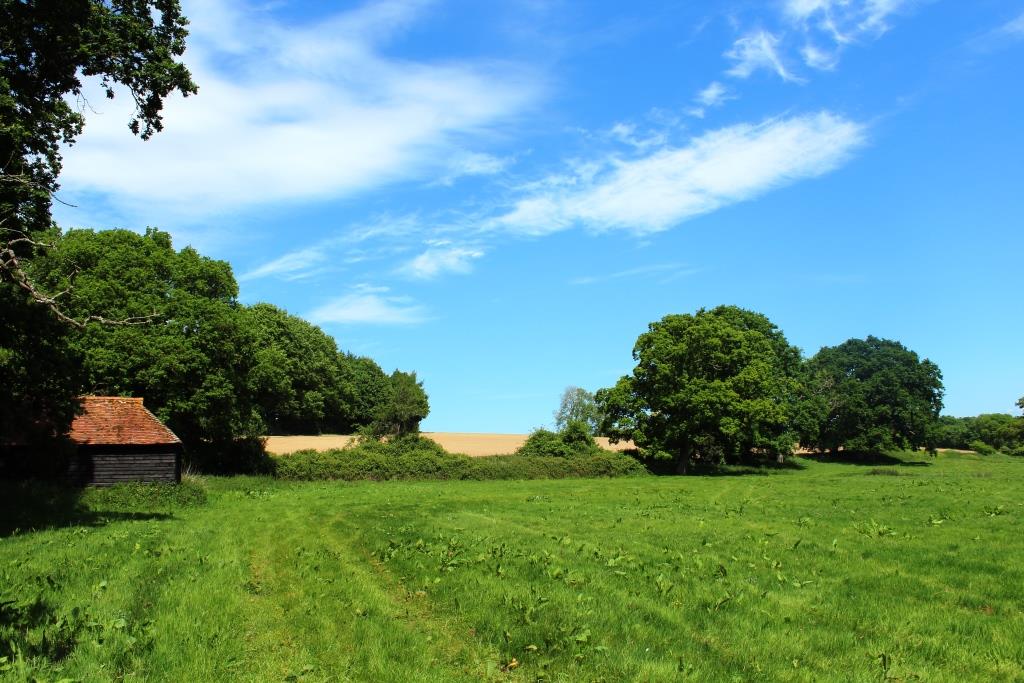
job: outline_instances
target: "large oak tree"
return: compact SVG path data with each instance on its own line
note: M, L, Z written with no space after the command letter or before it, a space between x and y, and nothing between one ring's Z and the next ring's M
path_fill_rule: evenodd
M616 439L631 439L651 457L673 460L681 472L694 460L709 462L736 462L760 453L783 458L797 441L795 426L800 408L801 352L787 342L779 328L763 315L734 306L723 306L690 314L666 316L638 338L632 355L637 364L631 375L623 376L613 388L597 391L597 400L604 417L603 432Z
M804 445L821 450L876 453L898 448L931 447L943 398L942 376L938 366L895 341L869 336L865 339L851 339L835 347L823 347L808 363L809 382L812 394L819 407L821 418L816 429L804 433L801 440Z

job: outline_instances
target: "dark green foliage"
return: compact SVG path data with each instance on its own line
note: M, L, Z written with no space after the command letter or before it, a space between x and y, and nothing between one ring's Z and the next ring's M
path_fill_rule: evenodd
M981 455L992 455L998 452L996 448L989 444L981 440L974 440L968 444L968 449L973 451Z
M575 451L588 451L598 447L592 435L589 424L585 422L577 420L571 420L564 425L559 434L562 441L569 447Z
M339 353L334 340L317 327L266 303L246 308L237 303L237 284L227 263L202 257L190 247L175 252L168 234L151 228L143 236L128 230L52 232L53 248L36 256L29 265L33 278L49 289L69 289L61 308L68 316L101 315L108 319L149 318L149 323L136 325L90 325L81 330L56 322L43 307L33 306L9 285L0 292L18 313L16 324L0 324L0 366L11 368L13 394L25 406L20 412L5 409L4 422L34 424L23 416L48 415L42 402L51 401L60 425L49 430L60 433L70 421L70 398L79 393L143 396L147 406L185 441L189 466L216 473L267 472L269 463L255 439L268 427L275 433L349 432L376 421L382 435L413 433L429 411L427 396L414 374L397 371L388 378L372 360ZM36 344L34 334L48 334Z
M245 325L256 336L257 348L254 366L249 375L249 386L264 422L271 434L288 434L351 433L372 423L394 395L395 380L388 377L372 359L339 353L335 340L317 327L270 304L260 303L242 310Z
M390 398L392 393L391 379L372 359L341 352L337 359L342 387L344 391L344 412L338 416L337 422L330 423L327 429L333 432L344 434L354 433L363 427L371 425Z
M974 417L962 417L940 416L933 431L933 439L935 447L977 450L971 444L975 442L983 443L995 449L1008 453L1024 445L1024 418L1001 413L979 415Z
M67 344L73 330L57 320L44 308L29 301L23 292L11 284L0 282L0 377L4 378L0 384L0 450L4 447L4 440L27 444L42 444L67 431L77 406L73 399L81 392L83 377L80 353Z
M61 168L61 146L73 143L84 127L84 117L73 103L81 93L82 77L99 76L108 97L114 97L113 83L125 85L136 104L135 116L128 122L130 130L145 139L162 128L161 112L164 99L175 90L185 95L198 91L187 69L174 59L185 51L186 21L176 0L1 0L0 11L0 165L5 181L0 186L0 226L18 232L0 236L0 250L4 247L10 234L39 232L50 228L51 194L58 188L57 177Z
M342 365L349 362L347 357L339 355L335 341L319 328L270 304L260 303L242 310L244 324L255 336L257 349L248 384L270 434L317 434L353 422L352 409L348 404L353 391L349 374L343 371Z
M814 433L804 433L801 438L802 445L820 450L836 451L840 448L853 452L875 453L902 448L934 447L931 440L942 404L943 388L939 368L929 360L920 360L918 355L898 342L869 336L866 340L852 339L836 347L825 347L809 361L807 368L811 393L821 408L823 418Z
M933 426L931 440L936 448L968 449L970 442L977 438L974 426L975 417L956 417L944 415L939 417Z
M62 304L68 315L99 314L112 319L153 315L151 324L127 326L91 325L69 338L71 349L81 355L86 376L85 389L88 393L143 396L149 409L172 428L189 447L207 442L225 442L262 433L263 425L247 385L257 354L257 339L246 323L236 299L237 287L228 263L203 257L190 247L175 252L168 234L150 228L144 236L127 230L100 231L74 230L56 238L54 248L31 263L34 278L52 288L63 289L73 280L74 287Z
M278 478L294 480L443 480L544 479L575 477L608 477L644 474L645 468L634 459L624 454L602 451L569 457L532 455L473 457L446 453L437 443L423 437L409 436L387 441L364 441L348 448L323 452L309 450L275 458Z
M991 446L997 450L1007 452L1020 444L1024 443L1024 419L1001 413L979 415L972 420L972 432L977 439Z
M1002 413L992 413L969 417L940 416L932 428L931 440L936 448L966 449L977 450L972 446L972 442L980 442L1005 453L1011 453L1024 448L1024 416L1013 416ZM1024 397L1016 402L1018 407L1024 406Z
M372 426L371 432L379 436L390 435L401 436L419 433L419 424L429 413L428 397L421 382L417 380L415 372L407 373L395 369L390 378L390 390L384 403L378 408L376 418Z
M790 453L796 440L794 421L801 409L801 362L799 350L788 343L780 330L765 316L733 306L721 306L711 310L701 309L694 315L670 315L653 324L638 339L632 354L637 363L632 375L621 378L615 387L597 392L597 403L605 417L602 431L614 439L630 439L650 457L669 459L683 471L695 460L715 463L744 461L761 452L780 457Z
M568 445L563 442L558 433L545 429L538 429L531 433L524 444L516 451L516 455L527 457L568 457L572 452Z
M273 474L276 461L265 451L265 438L251 436L236 439L197 443L188 448L183 455L183 466L189 471L223 475L253 474Z
M555 457L562 458L578 456L591 455L604 452L595 442L586 423L578 421L571 421L559 432L554 432L544 429L539 429L530 434L525 443L516 451L516 455L526 457Z

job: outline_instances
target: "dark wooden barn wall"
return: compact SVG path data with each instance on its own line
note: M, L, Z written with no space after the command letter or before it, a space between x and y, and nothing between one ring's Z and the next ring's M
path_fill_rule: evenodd
M174 451L159 453L155 452L145 453L107 453L91 450L86 453L80 453L77 461L69 473L70 477L82 483L102 486L128 482L157 482L176 483L180 481L180 462L178 454Z

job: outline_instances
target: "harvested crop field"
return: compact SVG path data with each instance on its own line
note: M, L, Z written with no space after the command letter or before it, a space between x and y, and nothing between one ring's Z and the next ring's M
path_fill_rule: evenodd
M472 456L504 455L513 453L524 443L529 435L521 434L455 433L450 432L436 433L424 432L423 436L430 438L452 453L460 453ZM323 451L346 447L355 437L347 435L326 435L314 436L268 436L266 446L268 452L275 455L281 455L308 449ZM613 445L604 437L597 437L596 441L603 448L615 451L624 451L632 448L632 442L621 442Z

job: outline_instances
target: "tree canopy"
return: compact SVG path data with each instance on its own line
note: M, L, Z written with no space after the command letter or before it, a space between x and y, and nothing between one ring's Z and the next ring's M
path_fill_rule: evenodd
M152 324L135 326L90 325L69 337L69 344L82 358L86 393L144 396L148 407L188 443L225 440L260 434L263 425L247 385L257 353L257 338L240 317L236 283L228 263L203 257L191 248L174 251L169 234L151 229L144 236L127 230L100 231L74 230L55 238L55 247L31 262L32 276L50 289L63 289L74 282L61 306L71 317L94 311L111 318L156 315Z
M0 0L0 165L4 182L0 184L0 227L25 234L50 228L51 195L58 189L57 178L61 169L61 146L72 144L84 127L83 78L98 78L108 98L114 97L114 83L123 85L135 102L135 114L127 123L130 130L144 139L163 128L161 113L165 98L176 90L186 96L198 90L185 66L176 59L185 51L186 21L176 0Z
M266 433L318 433L325 430L347 433L374 421L400 388L401 401L393 406L396 429L409 429L427 414L426 395L414 377L398 372L389 378L373 360L339 352L335 340L313 325L270 304L241 305L237 300L238 288L228 263L201 256L189 246L176 252L167 233L151 229L142 235L126 230L74 230L50 235L55 247L30 262L31 276L48 288L68 290L60 305L72 317L87 311L117 318L153 316L146 325L90 325L80 329L60 324L38 306L36 327L50 321L60 332L51 338L77 360L84 376L61 395L66 398L78 392L143 396L147 406L188 444L231 441ZM7 284L12 297L26 297ZM19 357L15 360L29 368L37 367Z
M603 432L616 439L631 439L653 457L672 459L682 471L694 460L736 462L757 452L779 456L790 453L797 438L793 424L799 405L800 351L788 343L780 330L764 315L733 306L720 306L711 310L701 309L695 314L669 315L649 326L649 330L638 338L632 355L637 363L632 374L621 378L615 387L597 392L597 402L605 416Z
M554 413L555 426L557 431L562 431L572 422L583 423L591 435L597 434L600 425L601 419L594 393L576 386L569 386L563 391L558 409Z
M392 381L372 359L339 352L335 340L318 327L271 304L260 303L242 309L244 325L256 335L257 349L249 381L250 390L270 433L279 434L350 433L371 424L392 394Z
M378 410L372 430L379 435L387 435L402 436L418 433L420 423L429 413L428 397L423 388L422 382L418 381L415 372L408 373L397 370L390 376L390 393Z
M835 347L823 347L807 364L812 397L820 407L822 417L815 430L803 434L801 440L804 445L821 450L865 452L878 452L898 448L931 447L943 396L942 376L938 367L897 342L869 336L865 339L851 339Z
M125 87L135 103L135 115L127 122L130 130L145 139L162 128L161 112L165 98L175 91L187 95L198 91L188 71L176 58L184 53L187 23L176 0L0 0L0 297L4 317L0 346L0 367L8 380L0 424L8 435L9 424L36 425L28 432L59 433L67 429L74 411L73 395L82 387L74 349L65 343L69 333L45 322L30 306L40 306L63 321L81 324L96 317L91 310L76 321L63 313L60 290L37 286L24 262L47 249L40 235L52 231L51 207L62 163L62 146L72 145L84 128L83 79L98 78L107 97L113 97L115 83Z
M64 434L71 422L76 408L75 399L83 382L81 357L67 342L74 330L52 316L48 310L30 301L24 292L11 284L0 282L0 375L3 379L0 400L0 449L6 440L14 444L45 442Z

